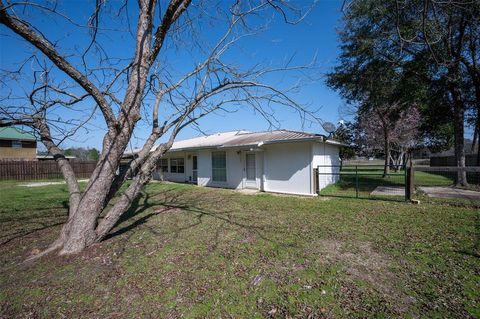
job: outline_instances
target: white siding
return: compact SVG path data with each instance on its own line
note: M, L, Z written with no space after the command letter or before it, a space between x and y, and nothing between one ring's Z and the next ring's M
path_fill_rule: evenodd
M202 150L198 151L197 165L198 171L198 185L201 186L207 186L209 181L211 180L211 176L212 172L211 167L211 151L207 150Z
M336 183L339 179L339 174L338 176L340 162L339 159L339 148L340 147L323 143L313 143L313 168L317 168L319 165L319 188L320 190L331 184ZM321 167L326 165L334 165L329 167Z
M221 187L230 188L243 188L243 165L242 156L235 150L225 150L226 154L226 164L227 182L216 182L212 180L212 169L211 150L202 150L198 152L198 185L203 186Z
M264 153L264 190L268 192L275 192L295 194L306 195L312 195L311 186L312 175L311 168L312 158L311 143L286 143L280 144L266 145Z
M192 182L193 174L193 156L197 154L194 153L186 153L185 160L185 180L189 182Z
M243 188L243 169L245 165L242 159L242 154L236 150L226 150L227 162L227 182L228 188Z
M264 162L264 152L256 152L256 176L257 188L260 190L264 191L264 168L263 170Z
M313 169L320 165L339 165L339 147L318 142L266 144L260 150L255 151L256 159L256 183L259 190L270 192L305 195L316 195L313 186ZM245 187L246 176L245 171L245 158L246 150L230 149L225 150L226 158L227 182L212 182L212 160L211 156L212 150L207 149L194 152L172 152L167 155L167 159L181 157L185 158L185 173L175 173L167 172L162 175L159 170L154 174L154 178L178 182L187 182L192 174L192 156L197 154L198 180L198 185L203 186L231 188L237 189ZM326 174L319 176L320 189L339 180L339 175ZM323 172L331 172L331 167L319 168ZM338 171L338 167L333 169Z

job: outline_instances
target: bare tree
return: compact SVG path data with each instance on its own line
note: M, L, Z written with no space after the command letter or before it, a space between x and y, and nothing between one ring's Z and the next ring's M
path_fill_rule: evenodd
M37 3L25 1L0 1L0 23L12 32L8 34L24 41L36 50L20 64L17 70L2 70L2 93L0 109L0 126L24 125L33 129L47 149L55 158L65 178L69 192L69 216L58 238L43 254L58 250L60 254L77 253L105 237L151 178L158 161L171 147L178 133L186 126L198 124L198 120L209 114L220 111L229 112L243 105L248 105L275 126L274 107L278 105L292 107L305 119L315 120L307 110L289 97L290 93L298 89L299 81L282 90L264 82L279 72L303 72L308 66L291 66L288 60L278 68L257 64L247 67L241 65L225 53L245 37L252 36L263 30L264 23L258 23L258 18L269 12L279 12L282 19L289 23L296 23L304 17L305 10L301 10L282 0L250 1L235 1L229 6L221 2L215 5L205 2L192 4L191 0L171 0L167 2L152 0L139 0L135 10L136 27L131 27L132 7L128 1L110 4L97 0L87 24L78 22L54 2ZM72 169L61 148L62 141L75 135L78 130L88 129L92 119L101 116L106 131L98 163L87 184L82 192ZM62 21L90 34L87 43L83 37L84 50L60 45L60 41L47 39L47 35L33 25L40 12L52 21ZM121 158L140 123L149 124L150 132L135 159L123 174L117 174ZM105 43L118 32L133 35L134 49L129 57L109 55ZM191 50L202 53L202 60L196 54L192 69L185 71L185 64L175 69L175 54L187 56ZM213 44L197 41L197 34L210 23L225 27L215 27L213 33L218 35ZM117 194L129 172L136 172L136 177L125 190ZM153 147L162 136L167 140L157 148ZM79 115L65 119L66 111ZM31 80L27 83L23 78L28 72Z

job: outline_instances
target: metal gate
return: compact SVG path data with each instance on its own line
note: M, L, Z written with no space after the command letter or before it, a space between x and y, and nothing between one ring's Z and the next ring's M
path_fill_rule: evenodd
M409 191L407 185L407 170L405 165L390 165L388 174L384 174L384 165L379 165L367 164L365 165L321 165L316 168L314 174L317 193L322 196L330 196L356 198L364 198L402 201L407 200L409 196Z

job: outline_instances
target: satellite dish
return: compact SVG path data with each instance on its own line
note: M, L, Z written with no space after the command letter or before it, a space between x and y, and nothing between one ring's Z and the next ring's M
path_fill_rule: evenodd
M324 122L322 125L323 129L328 133L331 135L332 134L335 132L336 128L335 124L334 124L330 122Z

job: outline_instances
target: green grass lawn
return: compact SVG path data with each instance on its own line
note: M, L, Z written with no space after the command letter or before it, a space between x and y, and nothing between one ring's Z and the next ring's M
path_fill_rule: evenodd
M10 182L0 184L0 318L178 318L286 318L439 317L480 317L480 311L480 213L478 209L467 207L339 198L306 198L265 194L247 195L232 191L179 184L151 183L107 240L76 256L64 257L48 256L30 264L22 264L24 258L46 247L56 236L67 212L67 193L65 184L25 189Z

